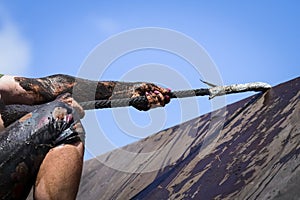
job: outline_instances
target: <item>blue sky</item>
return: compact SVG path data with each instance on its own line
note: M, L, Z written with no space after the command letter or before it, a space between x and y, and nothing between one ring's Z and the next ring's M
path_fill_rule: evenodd
M137 28L154 27L172 30L183 34L199 44L207 53L215 65L224 84L240 83L258 81L266 82L275 85L299 76L300 68L299 54L300 50L300 30L299 15L300 3L296 1L165 1L42 1L1 0L0 5L0 68L3 73L34 77L40 77L58 73L63 73L77 76L93 51L100 44L117 34ZM174 100L168 106L148 112L141 113L130 108L110 110L88 111L84 124L87 131L87 145L86 159L132 142L163 129L174 125L208 112L213 109L211 104L205 96L193 101L185 100L181 102ZM192 64L172 53L156 49L145 49L122 55L112 63L101 77L98 76L101 65L84 75L103 80L152 81L167 87L173 86L173 90L184 89L188 87L206 87L198 81L203 76L195 72ZM248 93L240 95L233 95L225 97L227 104L238 100L254 93ZM177 78L184 82L178 82ZM194 104L188 108L185 106Z

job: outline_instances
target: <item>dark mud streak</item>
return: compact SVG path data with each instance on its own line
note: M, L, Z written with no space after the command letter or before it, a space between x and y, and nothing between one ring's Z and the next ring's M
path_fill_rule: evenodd
M300 152L300 147L298 148L291 149L293 150L291 151L280 159L278 163L275 164L281 164L281 165L286 163L294 157L298 158L297 157L299 156Z
M224 128L228 126L231 122L244 112L244 110L248 108L249 106L257 101L261 98L262 94L263 93L259 94L258 94L251 97L248 98L250 98L248 102L237 112L234 112L234 110L231 110L230 114L232 112L235 114L231 116L227 116L230 118L224 123ZM240 121L239 119L237 123L236 121L236 124L230 126L233 127L234 127L238 125L239 124L238 122L241 122L242 119L240 119ZM230 133L229 131L226 133ZM226 134L223 135L226 136Z
M7 127L18 119L19 119L23 116L41 107L39 106L38 106L20 105L8 105L0 108L1 119L3 120L4 126L5 127Z

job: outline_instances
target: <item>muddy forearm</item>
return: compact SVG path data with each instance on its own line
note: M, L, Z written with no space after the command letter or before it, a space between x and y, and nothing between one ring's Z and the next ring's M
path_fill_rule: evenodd
M36 78L14 77L15 81L24 89L28 96L35 100L32 104L42 103L54 100L58 95L65 93L71 93L74 99L79 102L105 99L114 98L127 98L132 96L137 85L140 85L140 83L132 83L109 81L93 81L85 79L78 78L67 75L59 74L40 78Z

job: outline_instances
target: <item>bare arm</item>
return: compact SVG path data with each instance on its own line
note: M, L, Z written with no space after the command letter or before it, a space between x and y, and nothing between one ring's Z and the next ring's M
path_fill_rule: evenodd
M165 101L165 96L171 91L157 86L151 83L131 82L101 81L94 81L61 74L60 74L39 78L30 78L10 76L5 75L0 78L0 93L3 101L7 104L27 104L32 105L52 101L58 96L64 93L71 93L74 99L78 102L117 98L129 98L144 95L149 96L150 104L158 104L162 106L169 101ZM153 96L156 101L151 97ZM141 110L147 110L146 108Z

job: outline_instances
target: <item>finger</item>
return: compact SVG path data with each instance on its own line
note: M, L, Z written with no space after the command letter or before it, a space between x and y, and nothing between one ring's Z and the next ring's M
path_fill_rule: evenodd
M166 95L170 93L172 91L168 88L164 88L156 86L154 89L158 91L164 95Z
M63 100L62 98L62 102L63 102L74 108L77 113L78 114L80 119L82 119L85 115L84 109L80 106L80 104L71 97L69 96L65 97Z
M146 92L147 95L148 93L147 98L150 105L156 104L158 101L156 94L154 92L150 91L151 92Z
M162 102L163 100L163 104L161 105L165 106L164 105L169 103L171 99L170 97L171 89L167 88L161 88L162 92L156 92L159 97Z
M166 104L168 104L169 103L171 99L169 95L165 95L164 98L165 105Z
M152 95L150 92L146 92L145 94L148 101L148 107L151 108L151 107L154 102Z
M157 90L153 92L156 94L158 100L157 104L158 102L161 106L165 106L164 95L158 91Z
M164 102L163 99L164 99L163 95L159 92L157 91L153 91L155 92L150 92L151 96L152 99L150 100L151 104L150 103L151 108L161 107L164 106Z
M84 110L77 101L73 100L72 103L72 107L75 109L78 114L80 119L82 119L85 115L85 114Z

